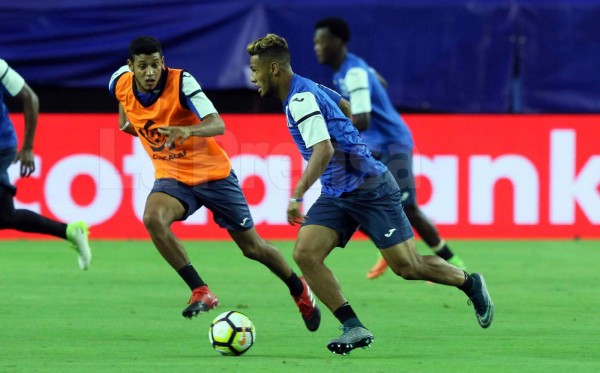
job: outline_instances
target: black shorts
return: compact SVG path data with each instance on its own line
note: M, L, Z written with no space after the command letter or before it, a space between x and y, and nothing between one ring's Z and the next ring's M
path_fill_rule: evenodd
M413 172L413 154L411 150L408 150L403 147L395 147L391 145L382 152L373 154L376 159L385 164L397 183L401 190L402 196L402 201L403 205L415 205L417 201L416 196L416 191L415 180Z

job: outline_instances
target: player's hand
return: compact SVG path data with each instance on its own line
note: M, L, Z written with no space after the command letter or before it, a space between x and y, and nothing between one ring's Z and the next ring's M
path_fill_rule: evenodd
M291 201L288 206L287 213L288 223L291 225L301 224L305 222L305 215L302 214L300 210L301 204L301 202L295 202Z
M23 149L17 153L12 163L20 162L20 177L29 177L36 169L34 161L34 155L32 149Z
M174 147L174 145L178 145L182 143L191 136L191 130L189 127L177 126L170 126L168 127L161 127L157 129L159 133L167 136L167 140L165 142L164 146L170 149Z

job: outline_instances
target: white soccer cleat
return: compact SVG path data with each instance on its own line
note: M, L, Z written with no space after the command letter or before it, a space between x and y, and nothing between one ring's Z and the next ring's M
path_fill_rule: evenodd
M85 270L89 268L92 258L91 249L88 242L89 230L88 224L82 221L78 221L67 224L67 239L78 254L78 262L80 269Z

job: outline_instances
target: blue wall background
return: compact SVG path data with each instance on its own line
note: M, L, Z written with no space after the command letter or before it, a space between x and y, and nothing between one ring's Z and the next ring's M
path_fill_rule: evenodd
M312 42L315 21L332 15L344 17L352 27L352 36L348 49L362 56L390 82L389 91L395 105L421 111L476 113L522 112L579 113L600 112L600 1L564 0L423 0L401 1L361 0L330 1L296 0L292 1L244 0L217 1L165 0L21 0L0 2L0 57L6 60L32 84L71 88L105 88L111 74L126 61L128 42L140 35L152 35L161 39L167 65L184 68L193 73L206 90L220 90L250 88L245 47L249 42L270 32L284 36L290 45L294 71L330 86L332 70L316 63Z

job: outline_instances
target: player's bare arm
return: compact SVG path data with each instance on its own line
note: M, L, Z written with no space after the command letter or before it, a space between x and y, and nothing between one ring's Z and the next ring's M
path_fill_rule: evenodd
M339 103L338 102L338 107L342 110L343 114L348 118L352 120L352 114L350 102L343 98L342 97Z
M313 152L301 177L292 194L292 199L296 199L301 198L304 194L316 181L324 172L333 156L334 150L330 140L328 139L315 144L312 148ZM296 202L290 201L287 211L288 221L289 225L302 224L304 221L305 217L300 211L300 203Z
M352 122L355 127L360 131L364 131L368 129L369 128L370 118L370 112L366 112L368 113L362 113L354 114L352 117Z
M135 132L135 128L131 125L121 104L119 104L119 129L124 132L136 137L138 136L136 130Z
M166 147L171 147L174 143L177 144L182 142L191 136L207 137L211 137L224 134L225 130L224 122L218 113L212 113L204 117L201 123L190 126L171 126L158 128L159 132L167 136L165 144Z
M20 162L20 175L23 177L29 177L35 170L35 166L33 150L34 141L37 124L39 109L39 101L37 96L33 90L29 87L27 83L24 83L23 87L15 97L22 102L25 122L25 133L21 149L16 155L14 162Z

